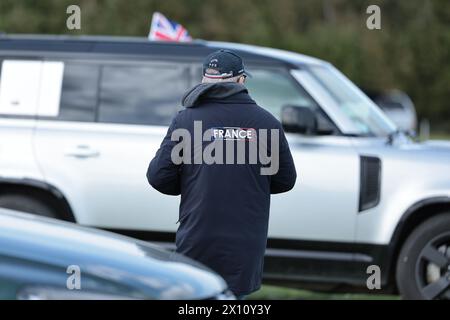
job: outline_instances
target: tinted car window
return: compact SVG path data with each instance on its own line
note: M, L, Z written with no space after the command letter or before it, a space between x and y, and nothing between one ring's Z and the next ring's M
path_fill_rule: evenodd
M323 113L317 104L304 89L294 82L286 71L274 69L250 69L252 77L247 78L246 85L252 98L255 100L258 105L266 109L273 114L276 118L280 119L282 106L291 105L311 108L316 113L318 124L318 129L321 134L332 134L337 132L336 128L329 118Z
M168 125L175 114L180 108L182 96L188 87L188 69L180 66L167 65L147 66L125 66L121 65L115 66L103 66L100 90L99 121L104 122L147 125Z
M407 111L405 110L406 108L399 102L392 101L386 100L382 100L378 101L374 101L384 110L389 111Z
M99 76L99 67L95 65L76 63L65 63L60 104L59 119L70 121L95 121L95 114L97 102L97 92Z
M281 112L281 108L286 105L294 105L313 108L317 108L315 102L311 99L308 94L297 87L285 72L276 70L251 69L252 78L247 78L246 86L248 87L250 94L257 104L271 112L275 117L280 118Z
M250 77L246 79L245 85L248 89L251 96L256 102L260 106L266 109L279 119L281 114L281 108L285 105L295 105L314 108L313 109L317 108L316 103L310 98L308 94L295 85L288 74L284 70L270 69L260 69L249 67ZM195 79L202 80L202 68L195 69Z

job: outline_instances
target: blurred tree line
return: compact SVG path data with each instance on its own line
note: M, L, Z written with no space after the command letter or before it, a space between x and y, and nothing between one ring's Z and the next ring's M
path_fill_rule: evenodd
M450 1L446 0L285 0L61 0L0 0L0 31L11 33L94 34L147 36L152 14L156 10L183 24L194 38L240 42L281 48L315 56L330 61L362 87L373 90L401 89L409 94L415 103L420 117L430 119L435 130L450 131L450 109L448 105L450 100ZM66 25L66 7L72 4L79 5L82 13L81 30L67 30ZM366 26L367 14L366 9L371 3L381 7L381 30L368 30Z

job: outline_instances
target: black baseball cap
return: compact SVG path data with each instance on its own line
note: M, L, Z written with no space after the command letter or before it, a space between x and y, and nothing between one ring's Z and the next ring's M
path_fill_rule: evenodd
M231 50L222 49L208 55L203 64L203 76L207 78L216 79L225 79L242 75L247 76L252 76L245 70L242 58Z

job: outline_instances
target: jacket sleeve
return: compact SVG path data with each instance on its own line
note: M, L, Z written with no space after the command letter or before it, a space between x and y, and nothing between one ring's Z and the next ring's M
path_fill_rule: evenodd
M176 129L177 121L177 117L175 117L172 122L158 150L149 165L146 176L150 185L161 193L169 195L180 195L180 173L181 165L177 165L172 162L171 155L172 149L179 141L172 141L171 138L172 132Z
M279 159L279 168L278 172L271 177L271 181L270 188L271 194L274 194L286 192L290 190L294 187L296 180L297 176L294 162L290 151L289 146L284 133L284 130L280 127L280 136Z

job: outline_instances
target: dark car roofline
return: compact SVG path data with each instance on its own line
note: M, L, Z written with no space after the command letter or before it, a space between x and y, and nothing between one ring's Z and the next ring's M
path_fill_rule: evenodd
M8 51L21 52L27 51L40 52L51 52L103 54L132 55L169 56L175 57L177 56L185 58L203 58L211 52L217 50L217 46L210 44L204 40L195 40L187 43L173 42L150 41L145 37L100 36L47 35L22 34L0 34L0 53L4 53ZM278 65L282 64L291 68L297 68L297 66L289 61L268 55L255 53L245 50L234 49L236 52L242 56L244 60L267 63Z
M176 46L183 45L187 46L198 45L206 43L207 41L200 39L196 39L190 42L174 42L154 41L150 42L146 37L128 36L95 35L71 35L43 34L14 34L0 33L0 41L5 40L30 40L34 41L38 40L43 41L67 41L90 42L105 42L128 43L147 43L166 45L174 45Z

